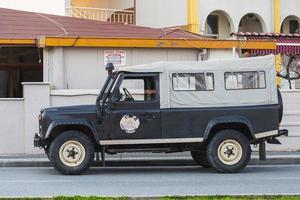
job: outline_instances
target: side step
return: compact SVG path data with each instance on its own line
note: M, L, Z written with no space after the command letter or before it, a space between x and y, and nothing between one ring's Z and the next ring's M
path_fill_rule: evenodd
M160 153L167 152L172 152L172 149L170 148L148 148L144 149L108 149L105 151L109 154L122 153L126 153L143 152Z

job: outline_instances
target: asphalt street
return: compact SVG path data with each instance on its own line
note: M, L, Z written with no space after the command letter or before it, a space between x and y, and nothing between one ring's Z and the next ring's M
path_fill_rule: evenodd
M245 169L242 173L236 174L220 174L211 169L206 169L194 166L172 167L165 167L161 166L151 167L126 167L92 168L86 174L79 176L64 176L59 174L51 168L0 168L0 197L46 197L62 195L79 195L88 196L92 195L111 196L125 196L136 197L174 195L216 195L275 194L300 194L300 165L278 165L274 166L270 165L261 166L251 165Z

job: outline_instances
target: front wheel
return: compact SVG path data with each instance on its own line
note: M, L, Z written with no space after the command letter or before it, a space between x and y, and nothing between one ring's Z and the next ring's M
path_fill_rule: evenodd
M89 168L92 163L94 159L94 154L95 150L94 145L91 141L89 137L82 133L78 131L67 131L62 133L52 141L49 150L49 158L53 166L56 170L62 174L67 175L77 175L81 174Z
M218 171L224 173L235 173L240 171L246 167L250 159L251 154L250 143L248 138L240 132L235 130L224 130L219 132L213 137L208 145L208 153L207 151L208 160L212 167Z

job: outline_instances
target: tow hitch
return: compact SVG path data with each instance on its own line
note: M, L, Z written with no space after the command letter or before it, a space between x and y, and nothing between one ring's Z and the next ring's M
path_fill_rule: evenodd
M286 129L281 129L283 130L279 130L278 134L274 136L271 136L273 137L267 139L267 141L266 139L267 143L272 144L281 144L281 142L275 137L284 136L282 135L287 136L288 136L288 130Z

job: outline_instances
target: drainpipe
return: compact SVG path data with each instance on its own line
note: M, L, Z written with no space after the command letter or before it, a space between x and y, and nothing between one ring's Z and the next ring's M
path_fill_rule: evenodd
M187 0L187 13L188 27L188 31L195 33L199 33L200 29L199 22L199 0Z

